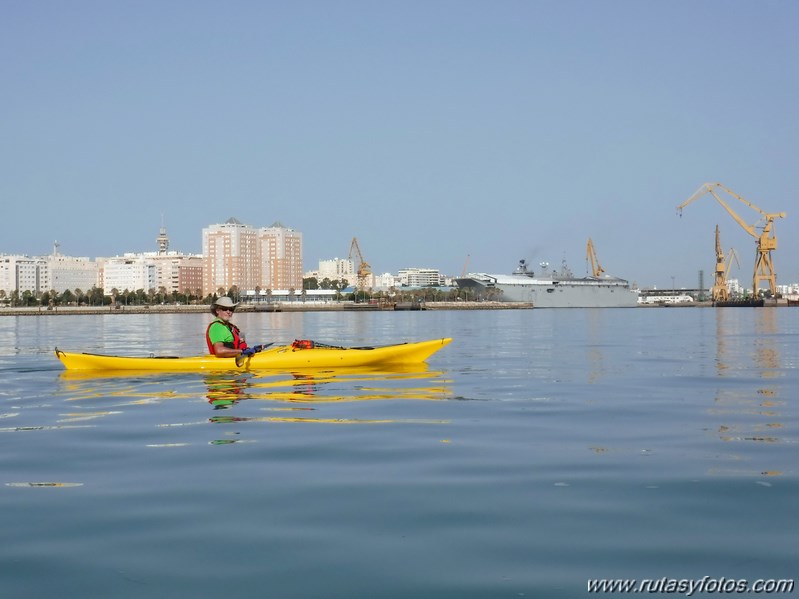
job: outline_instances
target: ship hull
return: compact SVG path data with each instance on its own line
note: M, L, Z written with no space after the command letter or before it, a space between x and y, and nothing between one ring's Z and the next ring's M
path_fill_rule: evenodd
M488 275L484 277L457 278L456 282L459 287L472 290L478 295L499 301L532 303L533 308L582 308L605 307L637 307L638 293L631 289L626 281L619 279L604 280L591 278L547 281L528 277L504 276L494 276Z

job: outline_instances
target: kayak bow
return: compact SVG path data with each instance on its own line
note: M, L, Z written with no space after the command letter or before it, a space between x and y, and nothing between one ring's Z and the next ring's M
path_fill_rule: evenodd
M270 347L243 360L241 365L237 366L234 358L218 358L212 355L185 357L162 356L136 357L64 352L55 347L55 354L67 370L98 371L160 371L171 372L314 368L354 367L419 364L425 361L433 354L451 342L451 337L433 340L372 347L334 347L321 345L310 348L299 348L289 345Z

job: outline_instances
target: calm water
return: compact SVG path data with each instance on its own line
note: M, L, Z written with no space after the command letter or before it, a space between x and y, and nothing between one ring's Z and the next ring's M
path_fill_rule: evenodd
M588 578L795 578L797 571L799 309L651 309L366 313L238 314L250 343L301 338L340 344L384 343L449 336L456 340L417 372L228 375L161 375L127 378L71 378L65 376L51 349L140 354L201 354L206 315L143 315L0 317L0 597L436 597L584 597Z

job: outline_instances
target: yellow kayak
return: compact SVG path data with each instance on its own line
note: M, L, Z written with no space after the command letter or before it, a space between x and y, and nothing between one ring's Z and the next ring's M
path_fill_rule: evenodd
M433 354L451 342L451 337L433 340L372 347L338 347L308 342L302 343L313 347L299 347L295 344L270 347L245 359L220 358L210 355L187 357L156 356L136 357L64 352L55 347L55 354L68 371L139 371L194 372L273 369L280 370L303 368L339 368L418 364L424 362Z

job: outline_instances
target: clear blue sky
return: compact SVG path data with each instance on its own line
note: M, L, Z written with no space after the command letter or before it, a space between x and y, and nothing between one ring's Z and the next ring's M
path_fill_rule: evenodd
M0 194L3 216L0 253L48 254L57 239L63 254L94 257L153 250L163 215L173 250L201 252L201 228L233 217L259 228L278 221L304 233L304 268L315 268L319 260L347 256L353 236L376 273L417 265L459 275L469 254L469 271L510 272L520 258L559 264L565 258L575 273L585 273L585 242L591 237L605 270L648 287L696 286L701 268L708 286L713 282L715 224L720 224L724 249L735 247L742 264L732 275L751 281L755 243L709 195L676 216L676 207L705 182L719 181L768 212L787 211L789 217L777 223L776 269L781 283L799 281L797 226L799 1L687 0L651 1L497 0L101 1L0 1L0 6ZM739 202L732 207L751 225L758 213Z

